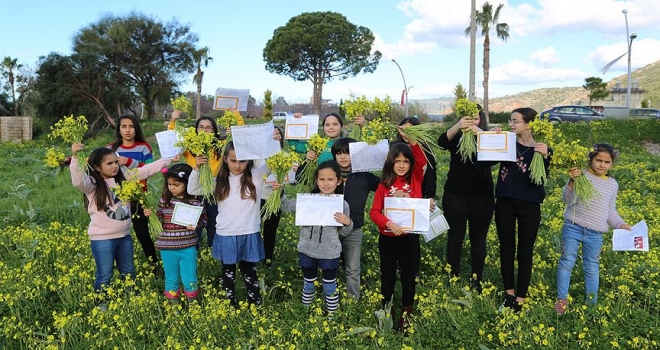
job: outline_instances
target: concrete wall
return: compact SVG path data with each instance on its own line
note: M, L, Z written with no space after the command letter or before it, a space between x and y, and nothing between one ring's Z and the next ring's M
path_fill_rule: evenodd
M0 142L19 142L32 140L32 136L33 122L31 117L20 117L12 116L10 117L0 117Z

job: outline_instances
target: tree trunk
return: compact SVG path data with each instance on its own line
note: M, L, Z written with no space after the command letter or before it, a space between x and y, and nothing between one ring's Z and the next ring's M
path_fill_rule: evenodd
M314 82L313 80L314 88L313 98L314 106L314 111L317 115L321 116L322 110L322 95L323 77L321 71L317 71L315 73Z
M18 104L16 100L15 93L14 77L12 72L10 70L9 75L9 80L11 88L12 95L12 99L14 106L14 115L16 116L20 115L18 113Z
M489 35L487 32L484 39L484 45L483 68L483 72L484 76L483 85L484 90L483 99L483 111L486 117L486 121L489 122L489 116L488 95L489 73L489 64L490 42Z
M197 83L197 87L196 106L196 114L195 119L199 119L201 116L201 97L202 85L201 76L200 74L200 78Z

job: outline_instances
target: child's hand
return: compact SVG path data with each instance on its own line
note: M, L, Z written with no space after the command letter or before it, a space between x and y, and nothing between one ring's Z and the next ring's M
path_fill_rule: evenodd
M394 235L398 236L406 233L404 229L399 225L391 221L386 222L386 226Z
M180 154L178 154L172 158L171 159L172 162L178 162L180 158Z
M572 177L571 178L571 180L575 180L575 178L583 174L581 169L577 167L572 167L568 172L568 176Z
M350 225L351 221L350 218L343 213L341 212L336 212L334 215L335 220L345 226L346 226Z
M488 131L493 131L497 133L501 133L502 132L502 128L500 127L494 127L492 128Z
M272 190L276 190L280 188L283 188L284 186L284 184L280 184L276 182L272 183L271 186Z
M196 156L195 158L196 164L196 168L198 168L202 165L208 163L208 157L206 156Z
M77 153L82 150L84 149L84 144L80 143L73 143L71 147L73 157L77 157Z
M547 144L543 143L536 143L534 149L535 152L538 152L542 154L544 158L547 158L548 154L548 148Z
M312 151L308 151L306 155L306 159L307 161L311 161L317 158L317 154L316 153Z
M187 228L187 230L191 231L195 229L195 228L192 224L188 224L186 228Z
M435 202L433 198L430 198L430 211L433 212L435 208Z
M144 208L143 211L145 216L148 217L152 214L152 209Z
M409 138L405 136L402 132L402 130L408 127L408 125L404 125L402 126L398 126L398 128L397 130L399 134L403 140L404 141L412 146L413 145L418 144L415 142L411 142Z
M181 112L179 110L175 110L172 112L171 119L172 121L176 120L180 118Z
M618 228L623 229L630 231L632 230L632 227L631 226L627 224L624 224L622 225Z
M296 118L300 118L304 115L302 113L298 112L297 112L293 114L293 117Z
M365 118L363 115L359 114L354 117L354 122L357 126L362 127L366 125Z
M456 124L456 126L460 129L465 129L470 128L475 125L475 123L474 125L475 120L470 118L471 117L462 117Z
M121 166L123 166L127 164L129 158L121 156L118 156L118 164Z

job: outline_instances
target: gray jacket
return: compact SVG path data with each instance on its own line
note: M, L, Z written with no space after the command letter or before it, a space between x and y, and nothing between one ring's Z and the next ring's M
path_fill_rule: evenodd
M353 230L353 221L347 226L302 226L299 234L298 251L312 258L319 259L334 259L339 258L342 250L342 246L339 240L339 235L346 236ZM281 210L285 212L291 212L295 211L296 205L296 198L291 199L283 196L282 201ZM348 203L344 200L343 203L343 213L350 218L350 211Z

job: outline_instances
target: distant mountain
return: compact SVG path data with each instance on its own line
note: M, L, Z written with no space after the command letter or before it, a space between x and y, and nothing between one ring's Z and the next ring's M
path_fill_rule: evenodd
M577 87L545 88L490 99L489 110L493 112L504 111L510 111L516 108L529 106L540 112L541 111L556 105L569 104L589 104L588 91L581 86ZM639 88L646 90L644 97L650 100L652 106L656 108L660 105L660 61L658 61L632 72L631 76L633 82L638 80ZM412 102L417 103L424 107L429 114L447 114L451 112L451 107L454 97L443 97L434 99L414 100ZM623 87L627 85L627 73L611 80L608 84L608 87L614 87L617 81L622 83Z

